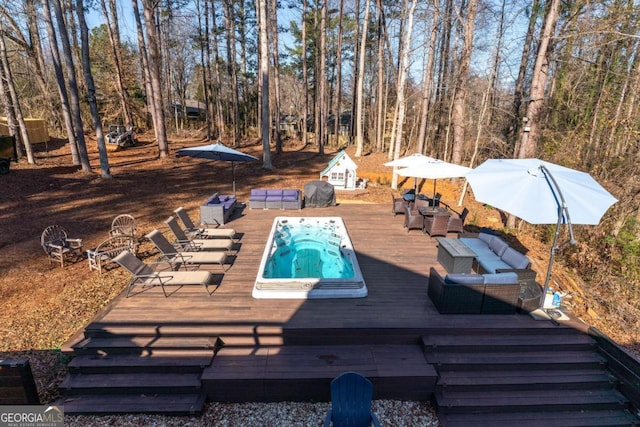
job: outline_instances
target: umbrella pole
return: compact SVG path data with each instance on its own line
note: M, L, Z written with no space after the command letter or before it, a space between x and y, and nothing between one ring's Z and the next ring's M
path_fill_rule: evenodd
M550 184L558 195L560 202L558 208L558 218L552 247L546 276L544 286L543 293L540 304L540 308L544 308L544 301L548 290L551 277L552 267L555 255L558 248L558 240L563 217L565 217L569 229L570 237L569 244L575 244L576 242L574 236L567 206L564 197L553 176L545 166L539 166Z
M236 196L236 192L235 177L235 163L234 161L230 162L232 163L232 188L234 197Z

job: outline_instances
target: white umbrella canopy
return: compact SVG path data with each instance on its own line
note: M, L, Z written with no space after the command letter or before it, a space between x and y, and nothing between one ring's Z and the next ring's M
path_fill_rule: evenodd
M384 163L384 166L393 167L407 167L416 166L436 160L434 158L418 153L406 156Z
M604 214L617 200L587 173L537 159L489 159L465 176L472 188L476 200L516 216L532 224L557 224L548 266L541 307L549 284L554 256L558 247L558 239L561 224L566 224L569 229L569 243L576 244L571 224L597 225Z
M597 225L604 214L617 200L587 173L579 171L537 159L489 159L465 176L473 190L476 200L512 214L532 224L555 224L558 220L558 210L561 206L561 198L564 198L567 209L562 215L562 223L570 222L574 224ZM557 185L557 190L553 184L553 180Z
M398 175L408 177L427 179L434 179L434 184L433 193L435 198L436 190L436 180L444 178L456 178L463 177L473 169L470 168L436 159L432 159L429 161L424 161L423 163L401 169L397 171Z

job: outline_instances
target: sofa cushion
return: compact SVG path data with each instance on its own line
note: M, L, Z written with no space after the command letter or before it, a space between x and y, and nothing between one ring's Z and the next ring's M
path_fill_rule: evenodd
M284 199L284 197L290 197L288 198L294 197L296 198L292 200L296 200L298 198L299 194L299 190L293 189L284 189L282 194ZM290 200L292 199L287 199Z
M501 238L496 236L496 237L492 238L489 243L489 248L499 257L503 255L505 251L509 246L506 242L504 242Z
M485 284L513 284L518 283L518 277L516 273L511 272L507 273L483 274Z
M527 268L530 264L530 260L524 255L520 253L514 249L509 247L505 251L501 258L502 260L510 266L515 269L523 269Z
M510 269L511 267L503 260L494 254L490 257L484 257L475 259L480 266L483 272L488 273L495 273L499 269Z
M227 201L230 197L231 196L226 195L223 195L219 196L220 201L223 202Z
M480 232L478 235L478 239L482 241L486 244L489 245L489 244L494 237L496 237L495 235L483 232Z
M206 203L208 205L213 205L220 204L220 198L217 196L219 195L216 195L209 198Z
M270 196L277 196L282 197L283 191L282 189L268 189L266 190L268 198Z
M267 190L265 189L251 189L250 196L250 197L259 196L266 196L267 192Z
M462 284L466 285L483 284L484 282L484 277L481 275L475 274L454 273L445 275L444 282L447 284Z

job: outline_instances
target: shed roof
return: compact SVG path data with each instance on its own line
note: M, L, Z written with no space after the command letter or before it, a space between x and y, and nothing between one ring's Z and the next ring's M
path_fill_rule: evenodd
M345 169L357 169L357 164L347 155L346 151L342 150L329 162L327 166L320 174L321 177L330 171L330 170L340 162L346 162L346 166Z

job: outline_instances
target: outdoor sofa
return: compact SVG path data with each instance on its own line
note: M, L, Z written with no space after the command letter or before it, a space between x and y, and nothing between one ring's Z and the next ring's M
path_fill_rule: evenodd
M237 200L235 196L227 195L220 195L217 193L214 194L204 201L204 202L200 207L201 224L215 224L224 225L232 214L236 206Z
M297 189L251 189L249 201L249 205L250 209L273 209L300 210L302 207L302 198L301 191Z
M476 254L474 261L474 269L479 273L496 273L515 272L518 276L520 283L529 283L535 281L536 275L535 271L530 268L530 261L527 257L508 245L507 243L498 236L482 230L476 237L460 237L460 240Z
M451 273L442 277L435 268L431 267L428 285L428 296L441 314L511 314L516 312L521 289L517 274L513 272L506 273L470 274Z

